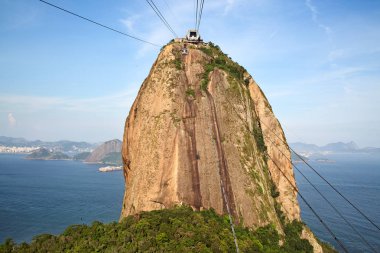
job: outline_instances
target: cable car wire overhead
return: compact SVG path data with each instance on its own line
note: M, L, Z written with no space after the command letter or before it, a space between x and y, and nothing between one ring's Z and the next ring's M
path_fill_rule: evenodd
M300 155L291 147L289 146L290 151L291 151L306 165L316 174L324 181L339 195L350 205L364 218L370 223L378 230L380 231L380 227L376 224L364 213L344 195L333 185L324 177L312 166ZM266 124L262 121L260 121L260 124L263 124L267 129L273 133L275 137L279 139L284 145L288 146L288 144L282 139Z
M160 45L147 41L126 33L120 31L90 19L82 16L80 15L63 8L48 2L43 0L38 0L41 2L48 5L58 9L72 15L87 21L97 25L115 32L128 37L139 41L145 43L152 45L152 46L161 47Z
M146 1L150 6L156 14L161 20L168 29L174 36L174 38L177 38L178 36L170 25L161 12L158 8L153 1L154 0L146 0Z

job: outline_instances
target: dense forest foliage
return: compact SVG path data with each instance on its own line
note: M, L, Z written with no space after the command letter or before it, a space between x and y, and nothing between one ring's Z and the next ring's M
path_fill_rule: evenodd
M234 241L229 222L228 216L219 216L213 210L195 211L188 207L183 207L147 212L125 218L120 223L116 222L105 224L94 222L91 226L83 225L73 225L67 228L62 234L57 236L46 234L36 236L30 244L25 243L15 244L11 239L7 239L0 247L0 252L131 252L236 252ZM293 222L284 226L285 236L280 236L272 225L260 228L255 231L239 226L235 227L240 252L282 252L300 253L312 252L312 247L308 241L300 238L303 223ZM281 247L279 241L283 242Z

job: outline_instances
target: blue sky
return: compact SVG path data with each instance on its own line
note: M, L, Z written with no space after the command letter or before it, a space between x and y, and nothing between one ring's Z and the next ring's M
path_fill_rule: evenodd
M206 0L200 30L205 41L212 41L220 46L222 50L247 69L264 90L291 143L297 141L320 144L338 141L355 141L361 146L380 146L380 1L318 0ZM160 49L137 41L99 27L57 10L36 0L0 0L0 135L48 140L70 139L94 142L117 138L122 138L124 123L132 103L142 82L147 75ZM165 44L173 37L144 0L120 1L50 0L55 4L119 30L158 44ZM176 32L182 37L195 24L194 1L154 0Z

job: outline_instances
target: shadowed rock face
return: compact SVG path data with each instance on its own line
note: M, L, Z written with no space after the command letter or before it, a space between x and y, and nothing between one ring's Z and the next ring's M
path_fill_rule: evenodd
M300 219L300 211L295 191L276 166L279 166L295 186L293 171L289 160L290 154L283 131L262 91L249 74L240 66L232 61L217 48L204 45L190 46L188 55L181 55L181 43L171 43L161 51L148 76L142 85L126 121L122 150L126 186L121 217L140 212L171 207L181 204L191 205L195 210L213 208L220 214L227 214L227 205L234 220L250 227L256 227L273 223L282 232L279 218L275 208L276 202L288 220ZM273 194L277 189L279 196Z

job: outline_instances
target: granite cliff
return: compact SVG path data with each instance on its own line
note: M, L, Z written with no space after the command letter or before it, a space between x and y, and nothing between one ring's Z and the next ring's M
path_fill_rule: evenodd
M300 210L297 200L293 170L290 162L291 156L283 130L263 92L247 71L227 56L216 46L211 43L188 46L188 54L182 54L183 42L171 42L162 49L148 76L143 83L126 120L122 150L126 186L121 217L145 211L168 208L178 205L188 205L197 210L213 208L218 214L225 214L229 211L235 223L254 228L260 227L272 223L281 235L285 223L295 220L300 220ZM310 230L305 227L302 234L314 246L314 252L323 252Z

